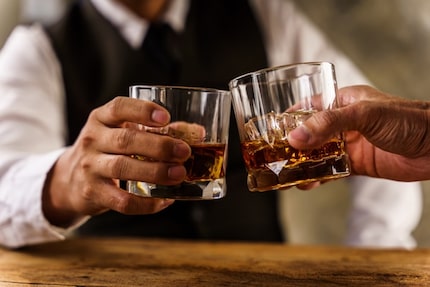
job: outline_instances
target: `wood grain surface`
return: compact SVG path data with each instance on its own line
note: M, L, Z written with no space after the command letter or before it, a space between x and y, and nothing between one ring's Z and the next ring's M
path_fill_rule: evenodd
M349 286L426 286L430 284L430 250L420 249L411 251L401 250L377 250L322 246L309 246L231 242L171 241L167 240L119 238L81 238L23 248L18 250L0 249L0 286L156 286Z

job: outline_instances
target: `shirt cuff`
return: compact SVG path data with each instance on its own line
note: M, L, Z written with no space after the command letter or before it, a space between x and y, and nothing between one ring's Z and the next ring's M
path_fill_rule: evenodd
M65 148L62 148L49 153L31 156L18 160L9 168L8 173L4 175L0 184L0 244L9 248L17 248L22 246L62 240L69 234L89 219L89 215L81 218L69 228L61 228L54 226L48 222L44 215L42 208L42 191L48 173L57 160L60 155L64 152Z

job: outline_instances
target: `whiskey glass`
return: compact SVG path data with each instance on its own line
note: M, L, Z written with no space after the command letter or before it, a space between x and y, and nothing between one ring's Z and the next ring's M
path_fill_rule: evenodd
M233 107L239 131L242 155L248 172L247 183L250 191L264 191L281 189L301 184L340 178L350 175L349 159L345 149L345 144L342 133L338 134L318 149L304 150L298 150L289 145L287 138L289 131L300 125L315 113L324 110L337 108L337 87L334 64L327 62L306 62L269 68L242 75L230 81L229 86L232 93Z
M161 185L149 182L133 181L127 181L127 190L131 193L145 197L171 198L182 200L206 200L223 198L226 194L225 174L227 161L228 135L231 105L230 91L196 87L170 86L155 86L135 85L130 87L129 97L154 102L164 107L169 111L171 119L170 123L163 127L157 128L138 125L138 128L150 132L182 139L190 145L192 152L188 160L184 163L187 173L185 181L178 185ZM135 158L142 160L151 160L135 154Z

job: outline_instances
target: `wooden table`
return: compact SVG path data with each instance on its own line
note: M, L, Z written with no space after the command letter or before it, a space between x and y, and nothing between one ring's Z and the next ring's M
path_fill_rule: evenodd
M375 250L320 246L292 246L280 244L267 244L177 241L120 238L82 238L30 247L12 251L0 248L0 286L64 286L221 286L430 286L430 250L420 249L412 251L398 250Z

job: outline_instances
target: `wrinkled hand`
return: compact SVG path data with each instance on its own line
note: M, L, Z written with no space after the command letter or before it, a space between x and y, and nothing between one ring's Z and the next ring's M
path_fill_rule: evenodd
M183 181L186 175L186 170L182 164L190 155L191 151L189 146L182 140L131 127L137 123L145 126L160 127L166 125L170 120L170 116L166 110L155 103L124 97L118 97L96 109L90 114L88 120L76 141L58 160L47 179L44 190L43 207L46 216L54 225L67 226L84 215L95 215L110 209L126 214L139 214L154 213L159 211L171 204L174 200L144 198L127 193L118 186L119 179L143 181L166 185L178 184ZM135 153L154 160L144 161L131 158Z
M320 146L334 135L343 131L345 135L346 145L351 161L353 174L365 175L403 181L430 180L430 135L429 131L430 123L430 103L419 101L403 99L386 94L367 86L354 86L339 89L340 109L320 112L309 119L300 127L289 133L289 143L299 149L313 148Z

